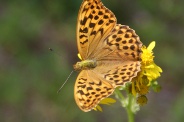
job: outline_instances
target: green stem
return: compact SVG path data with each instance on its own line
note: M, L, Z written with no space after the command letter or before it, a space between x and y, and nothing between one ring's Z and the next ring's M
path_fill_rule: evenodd
M128 122L134 122L134 112L133 114L131 107L132 109L132 102L133 98L131 94L128 93L128 105L123 105L121 106L125 106L126 111L128 116ZM125 103L127 102L124 102L125 100L125 98L120 91L121 90L115 90L116 96L117 94L117 98L122 104Z
M134 113L132 111L132 95L130 93L128 96L129 101L128 102L128 107L127 105L126 109L128 116L128 122L134 122Z

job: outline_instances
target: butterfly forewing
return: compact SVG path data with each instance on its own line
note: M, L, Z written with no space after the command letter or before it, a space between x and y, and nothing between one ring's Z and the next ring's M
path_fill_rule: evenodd
M116 24L116 19L113 13L108 9L104 6L100 0L84 0L80 8L78 16L77 29L77 43L79 52L83 60L84 59L85 59L93 57L95 56L93 55L96 50L101 47L101 40L104 40L109 34L112 30Z

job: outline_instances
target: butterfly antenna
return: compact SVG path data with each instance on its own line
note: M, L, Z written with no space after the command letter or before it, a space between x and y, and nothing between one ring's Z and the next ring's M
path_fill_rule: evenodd
M50 51L59 56L63 56L61 55L55 51L51 48L49 48Z
M70 77L74 70L72 71L71 72L65 81L62 85L57 92L58 93L59 93L68 80Z
M65 81L62 85L57 92L58 93L59 93L68 80L72 74L74 70L72 71L71 72ZM57 54L59 53L53 52L55 51L51 48L49 48L49 50L60 56L62 55Z

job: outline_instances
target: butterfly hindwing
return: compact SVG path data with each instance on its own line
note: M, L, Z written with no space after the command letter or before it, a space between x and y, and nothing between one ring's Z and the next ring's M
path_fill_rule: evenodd
M102 99L107 97L113 93L114 89L112 85L107 81L101 77L100 77L94 72L90 70L82 70L77 78L75 85L74 94L75 94L75 98L76 102L80 109L86 112L89 111L95 107Z

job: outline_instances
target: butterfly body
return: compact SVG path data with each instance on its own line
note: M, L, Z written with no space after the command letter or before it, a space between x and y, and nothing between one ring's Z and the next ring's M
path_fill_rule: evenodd
M108 9L104 6L100 0L83 0L83 2L78 13L77 30L76 30L78 50L82 60L81 62L77 62L74 66L74 69L80 71L75 83L74 94L75 100L80 109L86 112L91 110L98 105L101 100L111 95L116 87L124 85L126 82L130 82L137 74L140 70L140 59L142 43L137 35L134 30L125 25L117 24L115 15Z
M95 68L97 66L96 61L97 60L84 60L80 62L77 62L74 66L74 68L76 71L87 70Z

